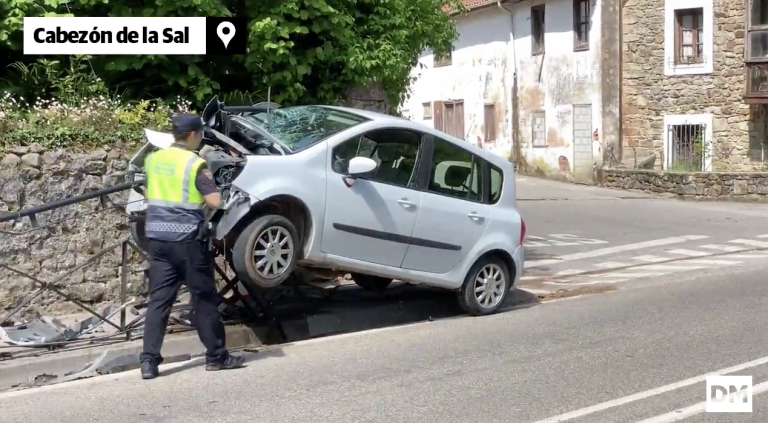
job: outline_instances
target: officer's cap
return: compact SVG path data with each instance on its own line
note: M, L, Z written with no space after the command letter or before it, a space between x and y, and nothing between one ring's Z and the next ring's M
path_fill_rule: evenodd
M172 131L173 135L179 137L191 132L200 132L203 128L203 123L200 117L184 113L176 115L172 117Z

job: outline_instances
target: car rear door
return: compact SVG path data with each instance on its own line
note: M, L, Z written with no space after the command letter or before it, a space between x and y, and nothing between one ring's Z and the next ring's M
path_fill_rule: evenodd
M421 208L402 267L406 269L442 274L450 271L460 263L474 246L486 230L490 216L490 206L483 203L482 159L455 143L435 137L432 143L431 154L424 154L430 161L428 183L422 197Z

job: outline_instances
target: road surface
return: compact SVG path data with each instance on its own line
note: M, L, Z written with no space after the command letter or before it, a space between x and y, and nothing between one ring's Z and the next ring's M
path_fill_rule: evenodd
M247 369L207 374L200 365L177 368L155 381L143 382L135 371L122 374L0 395L0 422L169 422L200 423L253 421L302 423L331 422L417 422L453 423L480 422L633 422L664 423L673 421L666 413L698 406L705 400L704 374L736 366L736 374L753 375L756 389L768 379L768 339L765 328L768 324L768 286L765 282L765 266L713 274L693 279L658 282L644 287L554 302L482 318L457 318L301 343L252 355ZM768 394L755 394L753 414L691 414L685 422L768 422Z
M748 266L768 260L768 207L760 204L689 202L649 195L521 177L518 181L518 205L527 225L526 249L527 260L523 285L548 291L575 287L610 284L619 287L639 283L648 278L668 277L684 273L706 273L713 269L734 266Z

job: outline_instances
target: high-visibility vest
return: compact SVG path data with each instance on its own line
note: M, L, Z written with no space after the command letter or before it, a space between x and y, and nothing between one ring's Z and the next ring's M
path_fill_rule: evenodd
M159 150L150 154L145 160L147 206L146 213L146 236L151 239L167 241L181 241L195 237L201 224L205 217L203 208L204 204L203 196L196 187L195 180L199 169L205 162L193 152L175 147L171 147L164 150Z

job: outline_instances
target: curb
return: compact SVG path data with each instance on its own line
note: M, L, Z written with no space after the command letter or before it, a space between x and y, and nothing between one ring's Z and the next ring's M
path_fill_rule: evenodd
M428 321L463 315L456 302L444 295L425 294L427 298L423 297L365 304L357 301L344 301L332 304L310 315L282 321L288 339L282 343L275 343L277 347L309 339ZM59 352L41 357L20 358L0 363L0 391L21 387L39 386L47 384L61 383L77 379L130 370L138 367L138 355L143 347L140 340L107 345L88 347L77 350ZM182 361L205 354L205 350L194 331L166 335L162 353L166 363ZM273 343L274 330L265 326L232 325L226 327L227 347L232 350L250 346L260 346ZM510 305L503 308L529 303L525 298L517 298L519 294L510 298Z
M63 352L41 357L22 358L6 362L0 362L0 391L21 386L37 386L49 383L59 383L80 378L98 375L110 362L124 362L123 367L138 367L138 355L142 349L142 340L136 340L127 342ZM179 361L204 354L205 350L195 331L185 333L166 335L162 350L162 354L167 362ZM261 339L266 339L268 328L250 328L244 325L226 326L227 347L231 349L240 348L249 345L261 345Z

